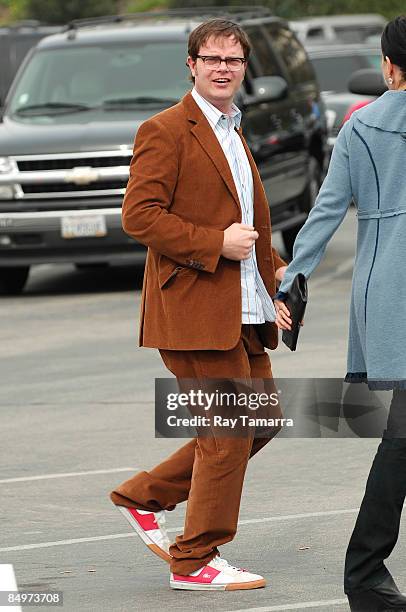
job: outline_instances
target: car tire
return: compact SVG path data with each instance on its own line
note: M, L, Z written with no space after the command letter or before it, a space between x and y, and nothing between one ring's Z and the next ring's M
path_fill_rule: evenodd
M308 180L305 190L300 198L299 203L300 211L308 213L313 207L321 185L322 179L322 173L319 163L316 158L312 156L309 160L308 175ZM298 233L305 222L302 222L281 232L284 246L289 257L292 257L293 251L293 246Z
M29 274L30 266L19 266L17 267L8 267L0 268L0 293L4 295L17 295L21 294L26 284Z

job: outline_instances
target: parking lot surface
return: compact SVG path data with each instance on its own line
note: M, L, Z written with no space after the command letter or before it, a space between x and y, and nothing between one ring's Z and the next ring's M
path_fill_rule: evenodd
M265 575L268 585L265 589L216 593L171 591L167 566L147 550L109 500L109 491L139 469L149 469L181 444L182 440L154 439L154 378L167 375L156 351L137 347L141 270L117 268L94 271L76 271L70 266L45 266L33 271L25 295L0 300L0 395L1 417L0 444L0 501L2 521L0 548L0 564L12 564L19 590L63 590L65 612L193 610L246 611L319 610L323 612L349 610L342 588L344 555L378 439L274 439L249 465L241 508L239 531L234 541L222 548L222 555L232 563ZM310 281L310 303L295 355L282 346L271 355L275 377L342 377L345 373L347 320L356 224L352 210L329 247L325 260ZM388 565L403 591L406 587L404 561L406 532L403 526L400 541ZM172 538L182 530L184 507L180 506L167 516Z

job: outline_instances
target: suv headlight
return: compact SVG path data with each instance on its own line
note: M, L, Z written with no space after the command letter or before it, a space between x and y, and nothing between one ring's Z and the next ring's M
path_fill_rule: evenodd
M11 172L13 169L13 165L9 157L0 157L0 173L4 173Z
M15 190L13 185L6 185L8 184L2 185L0 182L0 200L10 200L14 199L15 195ZM0 157L0 175L14 171L14 167L13 163L9 157Z

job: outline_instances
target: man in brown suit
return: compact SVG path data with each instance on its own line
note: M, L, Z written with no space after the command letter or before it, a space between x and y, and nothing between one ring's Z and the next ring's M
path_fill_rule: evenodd
M269 208L257 168L239 127L241 114L232 99L242 82L250 47L246 34L233 22L216 19L199 25L189 36L188 61L195 87L178 104L144 122L137 133L122 216L124 231L148 247L141 304L140 345L158 348L166 367L179 379L272 379L270 359L263 347L277 348L278 335L272 298L287 266L272 246ZM263 577L232 566L219 556L218 546L232 540L236 532L243 481L248 460L278 432L277 426L267 437L257 437L253 434L239 437L206 436L193 439L149 472L140 472L116 488L110 495L113 502L152 551L170 563L172 588L215 590L251 589L266 585ZM184 531L170 547L163 523L164 511L187 499L187 507Z

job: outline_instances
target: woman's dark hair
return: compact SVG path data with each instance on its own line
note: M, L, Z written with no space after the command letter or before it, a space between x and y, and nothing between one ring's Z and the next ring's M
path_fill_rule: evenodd
M392 63L399 67L401 71L403 79L406 79L406 15L398 16L387 24L382 34L381 41L382 55L390 59Z

